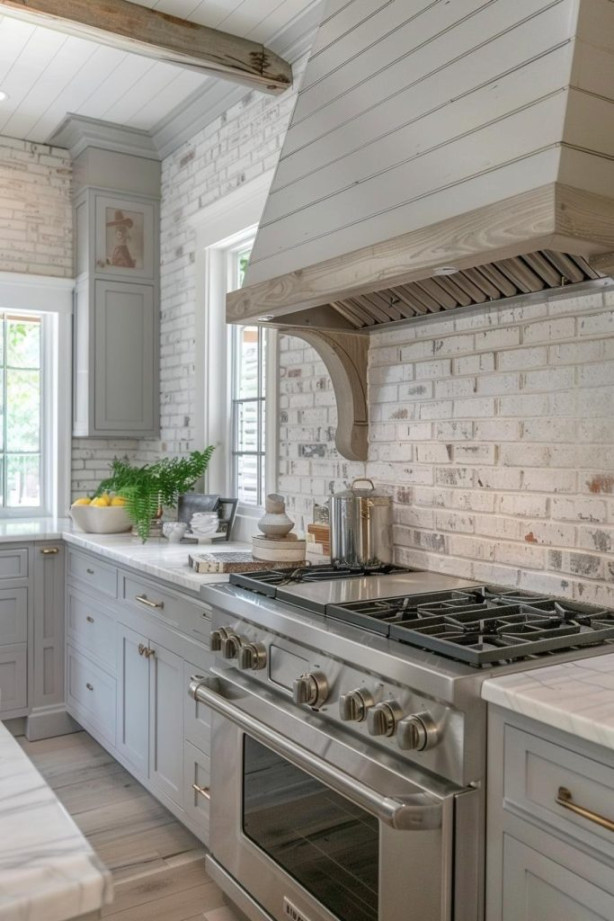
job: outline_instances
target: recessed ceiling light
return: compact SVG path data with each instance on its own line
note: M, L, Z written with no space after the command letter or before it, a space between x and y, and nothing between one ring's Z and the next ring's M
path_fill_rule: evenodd
M0 90L0 102L5 101L7 98L8 100L8 95L4 92Z
M453 266L441 266L434 269L433 275L450 275L458 273L461 270L457 267Z

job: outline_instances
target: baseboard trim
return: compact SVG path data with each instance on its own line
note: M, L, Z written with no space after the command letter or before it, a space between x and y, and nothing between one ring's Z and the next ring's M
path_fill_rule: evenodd
M25 735L29 741L35 741L80 731L82 727L68 714L63 704L55 706L35 708L26 718Z

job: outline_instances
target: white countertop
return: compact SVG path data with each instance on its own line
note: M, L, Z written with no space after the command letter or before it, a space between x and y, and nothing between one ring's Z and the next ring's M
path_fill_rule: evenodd
M199 574L190 568L187 557L192 553L210 553L248 550L250 545L240 542L227 542L199 544L187 543L172 543L164 538L151 538L145 543L128 533L118 534L90 534L77 530L70 519L31 518L27 519L0 519L0 542L56 540L62 539L74 546L94 552L119 564L132 567L142 572L174 584L197 594L203 584L228 581L228 574Z
M608 748L614 749L614 652L566 663L534 669L506 677L487 679L482 686L482 697L489 702Z
M96 911L112 897L111 877L76 825L8 730L0 722L0 784L2 792L0 809L0 920L5 921L62 921Z

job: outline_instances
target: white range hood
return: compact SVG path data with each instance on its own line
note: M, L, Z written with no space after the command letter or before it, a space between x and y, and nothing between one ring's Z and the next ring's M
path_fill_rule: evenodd
M341 360L341 375L362 379L367 346L355 345L356 335L426 314L534 292L611 273L614 264L614 2L604 0L328 0L261 222L244 289L228 297L229 322L268 322L299 334L318 329L322 354L335 378L333 365ZM353 427L356 452L346 444L345 456L364 456L365 437Z

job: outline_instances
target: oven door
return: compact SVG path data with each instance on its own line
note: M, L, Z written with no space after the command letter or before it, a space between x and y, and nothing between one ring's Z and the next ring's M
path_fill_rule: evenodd
M478 793L461 790L426 776L338 728L331 735L321 714L302 711L260 687L256 694L244 680L219 673L208 679L193 679L190 692L213 710L210 845L214 863L222 872L216 876L231 897L244 892L247 898L238 904L249 914L246 904L260 907L251 917L298 921L450 921L452 914L456 799ZM469 893L462 916L475 919L477 909Z

